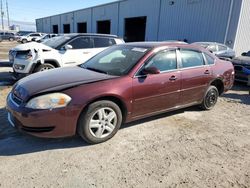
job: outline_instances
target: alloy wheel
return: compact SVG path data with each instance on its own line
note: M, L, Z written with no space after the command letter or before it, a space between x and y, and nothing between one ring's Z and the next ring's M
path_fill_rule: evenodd
M97 111L93 113L93 115L90 120L89 124L89 128L91 135L97 138L104 138L110 135L114 130L117 124L117 122L118 118L116 113L113 109L106 107L102 108L100 108L96 110Z

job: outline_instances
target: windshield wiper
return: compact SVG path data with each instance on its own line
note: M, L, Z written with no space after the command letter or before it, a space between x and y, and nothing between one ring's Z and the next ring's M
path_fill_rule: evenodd
M82 66L82 68L86 68L85 69L97 72L105 74L108 74L108 72L94 68Z

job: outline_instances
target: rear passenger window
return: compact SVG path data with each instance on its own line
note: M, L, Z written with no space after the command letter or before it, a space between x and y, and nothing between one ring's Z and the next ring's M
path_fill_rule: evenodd
M204 61L202 53L200 52L189 50L181 50L180 53L181 53L182 67L182 68L195 67L204 65Z
M218 49L219 51L223 51L227 50L227 47L226 46L218 45Z
M110 38L98 37L94 37L94 44L95 48L98 48L111 46L115 44L115 40Z
M214 64L214 58L213 58L210 56L204 53L204 55L208 64L210 65Z
M68 44L70 45L74 48L72 49L81 49L92 48L92 45L90 37L79 37L75 39Z
M217 50L217 49L216 45L210 45L207 49L212 52L216 52Z
M161 52L155 55L149 62L146 66L147 67L155 67L162 72L167 71L178 69L177 68L176 51L175 50L171 51Z

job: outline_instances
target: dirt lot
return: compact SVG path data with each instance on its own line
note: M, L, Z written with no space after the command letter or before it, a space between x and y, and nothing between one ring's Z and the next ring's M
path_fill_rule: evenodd
M0 87L0 187L108 187L169 187L173 188L180 187L200 188L211 187L237 187L246 188L250 187L250 97L248 93L248 88L238 83L231 91L221 97L215 108L210 111L201 111L195 107L189 108L134 122L123 126L116 136L109 141L98 145L87 145L78 137L63 139L39 139L18 132L9 125L6 120L5 99L11 87Z

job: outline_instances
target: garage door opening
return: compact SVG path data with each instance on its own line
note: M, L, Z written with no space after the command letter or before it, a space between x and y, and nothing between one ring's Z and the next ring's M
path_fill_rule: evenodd
M125 29L124 40L127 42L134 42L145 41L146 26L147 18L147 17L136 17L132 18L125 18Z
M53 32L54 34L58 34L58 25L53 25Z
M110 20L106 20L104 21L97 21L97 33L104 34L110 34L111 21Z
M85 22L81 22L83 23L77 23L77 32L80 33L87 33L87 23Z
M64 33L70 33L70 24L63 24L63 29Z

